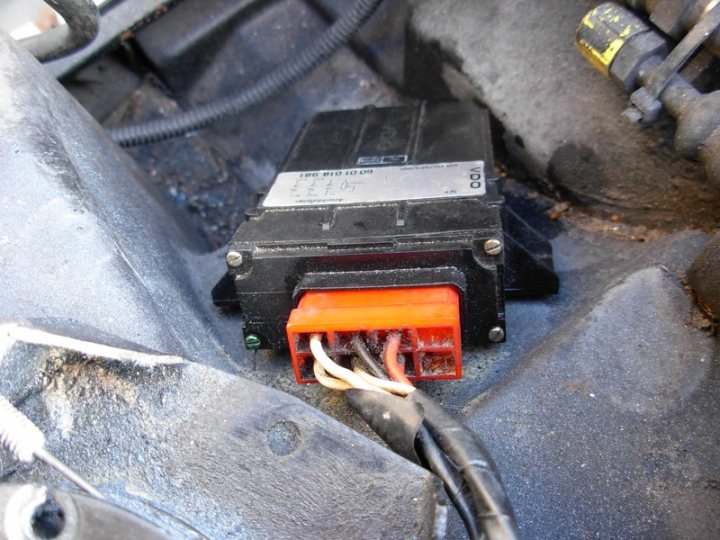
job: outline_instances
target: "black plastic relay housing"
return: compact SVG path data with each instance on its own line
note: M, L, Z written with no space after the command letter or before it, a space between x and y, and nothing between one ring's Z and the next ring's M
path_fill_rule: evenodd
M212 292L216 305L239 304L245 321L244 333L258 348L287 348L285 327L289 315L305 291L450 285L459 290L462 342L470 345L505 340L505 295L544 295L558 291L549 243L504 206L494 165L488 112L471 103L419 104L415 106L325 112L317 115L302 129L278 174L256 208L247 212L247 221L239 227L228 247L228 272Z

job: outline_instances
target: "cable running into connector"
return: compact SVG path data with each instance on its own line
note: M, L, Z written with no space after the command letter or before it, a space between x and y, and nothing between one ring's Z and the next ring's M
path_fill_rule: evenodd
M310 348L314 358L313 369L316 378L320 384L331 389L342 391L352 388L396 394L405 397L414 391L414 387L410 384L385 379L375 376L356 366L353 371L339 365L327 354L322 344L323 334L313 334L310 339ZM385 375L381 371L380 375Z
M411 382L405 374L403 369L399 365L397 358L399 349L401 342L401 338L399 334L394 334L389 337L386 345L384 355L384 362L385 368L392 380L411 386L413 386Z
M480 441L473 432L456 420L436 403L412 385L397 360L402 338L399 333L390 333L386 342L383 357L385 369L392 380L387 380L385 373L372 356L359 336L354 337L351 344L358 357L353 363L353 371L340 366L329 357L322 345L323 334L313 334L310 339L310 347L315 359L313 367L316 378L322 385L335 390L345 391L350 404L392 448L407 457L407 438L411 438L416 461L436 474L442 481L450 498L458 511L472 540L517 540L519 534L513 513L498 472ZM399 400L401 396L416 406L422 420L418 426L406 407L398 408L394 400ZM393 436L388 438L387 422L391 417L407 415L407 422L393 425ZM409 429L403 436L395 429ZM372 394L355 391L372 389ZM378 376L372 375L365 370L373 370ZM362 403L375 405L365 407Z

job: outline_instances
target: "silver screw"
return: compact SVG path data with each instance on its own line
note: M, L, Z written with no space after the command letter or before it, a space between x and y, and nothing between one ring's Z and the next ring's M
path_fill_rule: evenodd
M504 339L505 335L504 331L501 327L497 326L492 328L491 328L488 334L488 337L490 341L495 343L500 342Z
M503 246L500 240L493 238L487 240L484 244L484 249L487 254L495 256L500 254L503 250Z
M229 251L226 255L226 259L227 265L234 268L238 267L242 264L243 260L242 253L235 251Z

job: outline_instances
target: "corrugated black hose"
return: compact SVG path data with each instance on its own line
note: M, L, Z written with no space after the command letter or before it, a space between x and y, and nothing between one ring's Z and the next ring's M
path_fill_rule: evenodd
M187 133L207 126L221 119L264 101L312 71L347 42L353 33L359 29L375 11L382 0L358 0L349 12L341 17L314 43L296 57L292 58L248 88L236 94L205 104L171 117L110 129L109 133L113 140L125 147L148 144L183 135Z

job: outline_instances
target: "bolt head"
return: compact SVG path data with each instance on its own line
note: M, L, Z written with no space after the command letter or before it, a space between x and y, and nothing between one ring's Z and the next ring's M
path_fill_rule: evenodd
M502 242L499 239L492 238L485 241L484 246L484 251L489 255L494 255L492 256L498 255L502 252L503 248Z
M622 114L624 118L633 124L638 124L642 122L643 116L642 112L638 108L634 106L630 106L624 110Z
M501 327L497 326L492 328L491 328L488 334L488 338L490 341L495 343L500 342L505 338L505 332Z
M242 264L243 260L242 252L234 251L229 251L226 255L226 262L228 266L234 268L238 267Z
M261 345L261 341L260 337L254 334L250 334L245 337L245 344L248 349L255 350L259 349Z

